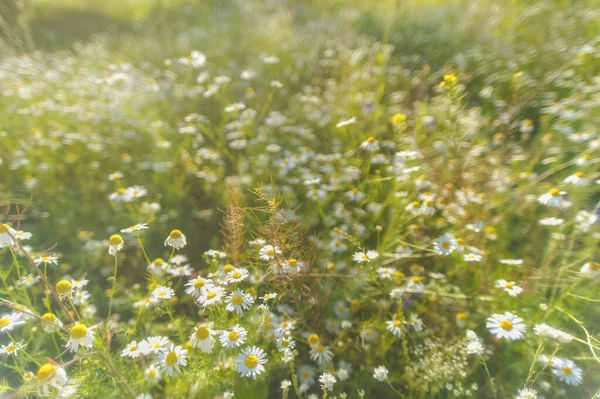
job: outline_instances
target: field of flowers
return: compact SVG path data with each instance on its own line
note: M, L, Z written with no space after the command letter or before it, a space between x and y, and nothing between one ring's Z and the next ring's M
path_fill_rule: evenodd
M376 0L78 1L5 0L0 9L0 398L397 398L600 398L600 9L596 1L536 0Z

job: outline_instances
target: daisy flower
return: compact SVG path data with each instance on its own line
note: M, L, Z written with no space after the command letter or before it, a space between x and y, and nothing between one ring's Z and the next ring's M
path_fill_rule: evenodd
M366 341L373 341L377 336L377 332L372 328L368 327L363 329L362 329L360 333L360 337Z
M280 336L277 340L277 342L278 350L281 352L292 349L295 347L295 342L291 336L285 334Z
M399 337L401 337L402 333L402 323L400 319L395 318L395 319L387 321L386 322L386 329L391 332L394 336Z
M482 260L482 256L478 254L470 253L464 255L464 260L468 262L479 262Z
M265 371L264 364L267 364L266 354L263 350L255 346L249 347L242 350L235 360L237 370L241 377L252 377L254 380L258 374L259 375Z
M146 222L141 224L136 224L127 228L120 230L121 233L130 234L134 232L145 230L149 228Z
M365 253L366 252L358 252L353 254L353 260L359 263L366 262L371 262L369 261L376 259L379 255L378 251L370 250Z
M179 230L175 229L170 232L169 236L165 239L164 246L170 246L174 248L175 249L179 249L185 247L187 243L185 235Z
M242 268L235 268L228 272L227 275L227 282L230 283L235 283L240 282L247 278L248 276L248 272L246 269Z
M144 375L146 380L149 385L155 385L162 379L162 375L160 370L155 363L150 365L144 371Z
M147 270L152 274L156 276L158 276L162 275L166 268L168 264L161 258L156 258L147 266Z
M15 242L13 238L13 237L17 237L16 236L17 231L13 229L8 225L3 223L0 223L0 248L2 248L6 246L15 246Z
M277 297L277 293L270 293L265 295L259 298L264 302L267 302L268 300L273 299Z
M10 331L16 326L25 322L21 320L22 314L18 313L14 312L16 313L6 314L0 316L0 332Z
M377 380L381 382L383 382L387 377L389 373L388 369L385 366L381 365L379 366L374 368L374 372L373 377Z
M323 391L327 392L328 391L332 391L334 386L337 381L335 377L330 373L324 373L319 376L319 382L321 383L321 387Z
M191 276L193 270L192 269L189 265L185 265L181 266L178 266L170 268L167 269L167 273L173 276L174 277L180 277L185 276L187 277Z
M166 300L171 299L175 294L175 292L169 287L163 286L159 286L153 290L151 294L151 299L152 297L153 301Z
M57 389L67 383L67 376L66 372L62 367L52 364L45 364L40 367L37 373L37 377L38 381L41 385L41 391L44 396L49 396L50 392L49 391L50 387Z
M20 286L24 286L28 288L40 281L41 277L39 276L34 276L33 274L29 274L29 275L23 277L19 280L17 281L17 285Z
M583 378L583 370L579 367L572 361L568 359L561 359L561 361L556 363L552 367L552 372L557 376L560 381L573 386L582 384Z
M314 361L320 366L324 363L330 362L333 356L333 354L329 347L319 344L311 347L310 354L310 358Z
M244 311L249 309L254 302L254 300L250 294L246 294L239 289L237 289L231 293L228 297L226 301L226 310L231 312L235 311L240 316Z
M56 331L57 327L59 328L63 326L63 323L52 313L47 312L40 317L47 322L42 322L42 329L47 333L51 333Z
M424 290L423 278L419 276L412 276L407 282L406 288L409 292L414 293L422 293Z
M509 340L523 339L526 326L522 323L523 319L509 312L505 312L504 314L495 314L488 318L486 325L490 332L495 335L498 339L505 338Z
M66 347L70 349L71 352L76 352L80 346L91 348L93 345L94 337L93 328L89 328L83 324L79 323L72 327L69 333L69 339L66 345Z
M186 283L186 287L188 287L185 291L187 294L197 298L201 295L204 287L207 286L213 285L213 281L211 279L207 279L200 277L198 277L193 279Z
M34 264L39 265L43 263L46 264L52 264L56 265L58 264L57 259L58 261L58 257L53 255L45 255L34 259Z
M124 244L123 239L120 235L116 234L115 234L110 236L109 241L109 254L115 256L116 256L117 252L121 250L122 249Z
M247 330L242 327L238 325L235 325L229 330L222 331L220 337L219 335L219 340L222 345L226 348L230 348L237 347L243 344L246 340L247 334Z
M584 173L580 171L578 172L577 172L572 175L565 178L563 182L566 184L571 184L579 186L586 186L588 183L588 179L584 177Z
M70 297L72 295L73 291L73 286L71 282L67 280L61 280L55 285L55 290L59 295L62 298Z
M440 255L446 256L450 254L457 248L458 244L456 238L452 235L448 233L445 233L441 236L440 236L434 244L434 250Z
M509 294L509 295L514 297L520 294L523 290L523 289L515 285L515 282L509 282L505 280L501 279L495 282L495 286L496 288L500 288L502 289Z
M17 240L27 240L31 239L32 235L32 233L18 230L20 231L16 231L16 232L14 235Z
M278 247L270 245L265 245L260 249L259 254L260 259L268 261L274 259L276 255L277 255L281 254L281 250Z
M379 143L374 136L370 136L364 141L359 145L359 149L365 150L369 152L374 152L379 151L380 147Z
M600 273L600 263L596 262L587 262L581 267L580 272L586 275L591 278L596 278Z
M420 318L415 314L411 314L408 321L406 322L405 323L413 327L414 330L419 332L423 330L424 326L422 319Z
M162 336L153 336L141 341L140 341L138 345L142 354L147 355L151 353L157 354L159 351L169 345L169 338Z
M518 394L516 398L517 399L538 399L538 395L536 390L528 388L524 388L524 389L519 390Z
M161 366L161 371L165 373L168 376L172 376L174 372L181 373L180 366L184 366L187 365L186 355L188 351L180 346L176 346L172 343L170 347L161 349L158 354L158 359Z
M0 354L3 354L16 356L18 351L19 350L25 347L27 345L23 345L23 341L19 342L12 342L6 345L2 346L0 346Z
M543 205L551 207L560 207L563 205L564 201L563 195L567 193L557 188L553 188L548 192L542 195L538 198L538 202Z
M218 333L212 329L213 323L201 325L195 327L194 333L190 335L189 340L191 341L193 348L200 348L203 352L208 353L212 353L212 346L215 340L214 335Z
M209 285L204 288L199 298L198 297L198 302L203 306L208 306L219 303L225 295L225 289L220 286Z
M143 186L139 186L135 185L136 186L129 187L125 190L123 198L124 201L128 202L133 201L133 200L147 195L147 191Z
M139 357L142 352L141 351L138 345L137 341L134 340L129 343L126 348L122 350L121 355L123 357L130 357L135 358Z

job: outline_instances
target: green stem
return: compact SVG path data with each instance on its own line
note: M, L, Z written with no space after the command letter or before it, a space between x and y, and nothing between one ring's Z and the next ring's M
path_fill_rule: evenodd
M114 258L114 266L113 279L112 288L110 294L110 301L108 314L107 321L107 327L108 329L108 324L110 320L112 312L113 300L114 294L116 289L117 277L118 259L118 255L119 254L115 253Z

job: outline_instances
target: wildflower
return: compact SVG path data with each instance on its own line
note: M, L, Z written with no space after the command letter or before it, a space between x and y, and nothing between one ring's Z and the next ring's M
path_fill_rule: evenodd
M239 289L237 289L231 293L226 302L226 310L231 312L235 311L240 316L244 311L249 309L254 302L254 300L250 294L245 293Z
M147 355L151 353L157 354L160 350L169 345L169 338L162 336L153 336L139 342L138 345L142 354Z
M520 294L523 290L523 289L515 285L515 282L509 282L505 280L501 279L495 282L496 289L497 288L501 288L511 296L515 297L516 296Z
M200 277L198 277L193 279L186 283L186 287L189 287L185 291L187 294L197 298L201 295L204 287L208 286L213 285L213 281L211 279L207 279Z
M71 282L66 280L61 280L56 284L55 289L56 291L62 299L63 298L68 297L72 295L73 291L73 286Z
M377 380L381 382L382 382L386 379L387 379L389 373L388 369L385 366L381 365L374 368L374 372L373 377Z
M231 348L241 346L246 340L247 334L247 330L242 327L238 325L235 325L229 330L222 331L219 340L222 345L227 348Z
M289 335L283 334L278 338L277 342L278 350L283 352L294 348L295 346L295 342Z
M573 336L567 333L543 323L541 324L536 324L534 327L534 332L542 338L552 338L557 340L562 343L568 343L573 340Z
M176 346L172 343L169 348L165 348L161 349L158 353L159 364L161 365L161 371L165 373L168 376L172 376L174 372L181 373L180 366L184 366L187 365L186 355L188 351L180 346Z
M19 350L25 347L27 345L23 345L23 341L19 342L12 342L6 345L0 347L0 354L2 354L11 355L16 357L18 350Z
M321 387L323 391L327 392L328 391L332 391L335 384L337 380L336 379L332 374L328 373L324 373L319 376L319 382L321 383Z
M10 314L5 314L1 316L0 317L0 332L9 331L10 331L16 326L25 322L21 320L22 314L20 313L12 313Z
M600 263L596 262L587 262L581 267L580 272L586 275L591 278L596 278L600 273Z
M144 375L146 379L146 382L150 385L154 385L158 383L162 378L162 375L160 370L157 366L156 364L150 364L144 371Z
M516 398L517 399L538 399L537 391L533 389L528 388L524 388L524 389L519 390L518 394Z
M153 275L158 276L162 275L165 270L167 263L161 258L156 258L148 265L147 270L149 270Z
M365 328L359 333L360 337L366 341L372 341L376 338L377 334L375 330L371 328Z
M204 288L202 293L198 299L198 302L203 306L208 306L219 303L225 294L225 288L218 286L211 285Z
M268 300L273 299L277 297L277 293L268 293L270 294L266 294L260 298L263 302L267 302Z
M194 348L200 348L203 352L208 353L212 353L212 346L215 340L214 336L217 332L212 329L212 323L200 325L195 327L194 333L190 335L189 340L191 341Z
M13 238L13 237L17 237L16 236L17 231L13 229L8 225L3 223L0 223L0 248L2 248L6 246L11 246L11 247L16 245L16 243Z
M330 362L333 356L333 352L331 351L329 347L319 344L318 345L312 346L310 352L310 358L314 361L320 366L321 364Z
M364 141L359 145L359 148L365 150L369 152L375 152L379 150L380 148L379 144L375 137L371 136L366 140Z
M267 361L265 352L261 349L255 346L249 347L242 350L235 360L237 370L241 377L252 377L254 380L258 374L259 375L265 371L264 365Z
M144 187L140 186L133 186L127 188L124 193L123 198L124 201L129 202L133 201L133 200L147 195L147 191Z
M564 219L557 218L553 217L548 217L550 218L544 218L539 221L539 224L549 226L558 226L563 224L564 223Z
M566 184L572 184L578 186L584 186L588 185L588 179L584 177L584 173L582 172L577 172L572 175L566 178L562 181Z
M93 328L89 328L83 324L79 323L74 325L71 329L69 335L69 339L66 345L66 347L70 349L71 352L76 352L80 346L91 348L93 344L94 338Z
M481 340L472 330L468 330L466 334L468 341L465 348L467 354L472 355L483 355L485 348Z
M407 323L409 325L416 331L420 331L419 332L423 330L424 326L422 319L420 318L415 314L411 314Z
M579 367L572 361L568 359L563 359L558 363L553 365L552 372L557 376L560 381L573 386L582 384L583 378L583 370Z
M265 245L260 249L259 254L260 259L268 261L274 259L276 255L277 255L281 254L281 250L277 247L270 245Z
M450 254L457 248L458 244L456 238L452 235L448 233L445 233L441 236L440 236L434 244L434 249L438 254L446 256Z
M397 113L393 115L391 121L393 125L398 126L402 126L406 124L407 119L407 115L403 113Z
M511 340L520 339L524 337L524 333L527 327L522 323L523 319L509 312L505 312L504 314L495 314L487 319L486 327L498 338L504 338Z
M248 272L246 269L242 268L233 268L227 275L227 282L230 283L235 283L240 282L244 280L248 277Z
M478 254L470 253L464 255L464 260L468 262L478 262L482 260L482 256Z
M134 340L129 343L126 348L122 350L121 355L123 357L130 357L135 358L139 357L142 352L141 351L138 345L137 341Z
M136 224L125 229L120 230L121 233L130 234L134 232L136 232L148 229L147 223L144 223L140 224Z
M67 383L67 376L66 372L62 367L52 364L43 364L38 371L37 376L38 381L41 385L41 390L44 396L49 396L49 387L58 388Z
M122 249L124 244L121 236L117 234L115 234L110 236L109 241L109 254L115 256L116 256L117 252L121 250Z
M406 288L408 292L415 293L422 293L424 290L423 278L419 276L413 276L407 281L407 285Z
M185 236L180 230L175 229L170 232L169 236L165 239L164 245L173 247L175 249L179 249L185 247L187 243L186 241L186 237Z
M396 318L392 320L386 321L386 329L391 332L394 336L399 337L401 337L402 333L402 323L400 319Z
M53 255L45 255L34 259L34 263L37 265L44 264L52 264L57 265L58 263L58 257Z
M63 323L52 313L49 312L42 315L41 318L48 322L42 322L42 328L45 332L50 333L55 331L56 330L56 326L61 327L63 326Z
M538 198L538 202L544 205L551 207L560 207L563 205L564 201L563 195L567 193L557 188L553 188L548 192L542 195Z
M378 251L370 250L365 253L366 252L358 252L354 254L353 255L353 260L359 263L366 262L370 262L375 259L379 256L379 255Z
M502 264L505 264L515 266L520 266L523 264L523 260L521 259L502 259L498 261Z
M175 292L169 287L163 286L159 286L153 290L151 294L151 298L155 301L162 300L167 300L172 298L175 294Z
M28 288L35 284L41 280L41 277L36 275L35 277L33 274L29 274L29 275L22 277L17 283L18 286L24 286Z
M180 266L169 268L167 269L167 273L173 276L174 277L180 277L185 276L187 277L191 275L193 271L189 265L182 265L184 266Z

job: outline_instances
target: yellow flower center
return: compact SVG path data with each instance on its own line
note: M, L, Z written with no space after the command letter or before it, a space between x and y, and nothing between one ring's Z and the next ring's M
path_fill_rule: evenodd
M224 272L228 273L232 271L233 269L233 265L229 264L225 264L223 268Z
M315 345L319 343L319 336L316 334L311 334L308 339L309 344L311 345Z
M130 352L134 352L138 350L139 349L138 346L134 345L129 348Z
M270 249L266 251L267 255L272 256L276 253L275 252L273 249Z
M218 294L214 291L211 291L207 293L207 299L212 299L216 297L217 295Z
M596 262L589 262L588 266L590 270L591 270L595 271L600 270L600 263Z
M295 267L296 266L298 261L296 260L298 259L292 258L289 261L289 265L293 267Z
M372 143L376 141L374 140L376 140L374 136L370 136L367 140L368 143Z
M581 172L576 172L574 175L579 178L582 178L584 175L584 173L580 171Z
M245 363L246 367L251 368L255 368L258 364L258 357L254 355L251 355L247 356L244 363Z
M57 283L55 288L56 288L57 293L61 294L65 294L69 293L72 289L73 288L72 283L66 280L62 280Z
M463 312L459 312L458 314L457 312L457 318L460 320L466 320L468 316L467 315L467 314Z
M368 260L369 259L368 255L364 254L362 256L363 261L364 260Z
M204 340L208 338L210 334L209 329L205 327L200 327L196 329L195 335L198 340Z
M235 305L240 305L244 302L244 298L243 297L238 295L239 296L233 296L231 302Z
M567 366L563 366L562 369L563 373L568 376L571 376L572 374L572 370L571 368Z
M193 287L197 289L202 288L206 284L204 280L203 279L199 279L194 282Z
M18 348L16 344L12 344L8 345L5 349L6 353L14 351Z
M237 279L241 278L242 277L242 273L238 271L236 271L232 273L232 278Z
M239 333L236 331L230 331L228 334L228 339L231 341L236 341L239 337Z
M315 351L319 353L323 353L325 349L323 345L318 345L315 349Z
M10 227L6 224L0 223L0 234L6 233L10 231Z
M179 356L178 355L176 352L169 352L165 358L165 364L169 366L172 366L176 364Z
M52 380L54 377L56 373L57 367L53 365L49 364L44 364L38 371L37 375L38 379L42 382L46 382Z
M560 194L560 189L556 188L554 188L550 190L549 193L552 196L559 196Z
M118 246L122 244L123 242L123 240L121 236L117 234L110 236L109 240L109 244L112 246Z
M418 276L414 276L411 278L413 283L417 284L421 282L422 280L423 279Z
M46 313L42 315L42 319L43 319L50 322L54 322L55 318L55 315L52 313Z
M431 207L434 205L434 201L432 200L426 200L425 203L426 206Z
M401 326L401 321L397 319L395 320L394 321L394 326L398 327Z
M281 342L281 346L284 348L285 348L289 347L290 343L290 342L285 340Z
M509 330L511 329L513 325L511 321L507 320L504 320L500 322L500 327L505 330Z
M148 376L150 377L154 377L156 373L156 370L154 369L152 369L148 371Z
M4 327L11 323L11 319L7 317L3 317L5 318L0 318L0 328L3 327Z
M154 260L154 264L158 266L162 266L163 265L165 261L161 258L157 258Z
M178 239L182 236L182 232L179 230L175 229L170 232L170 238L173 239Z
M450 244L451 246L450 242L446 241L444 241L441 245L442 248L446 249L450 248Z
M84 338L87 334L88 328L84 325L82 324L78 324L71 328L70 334L71 338L75 339L79 339Z
M506 282L505 287L506 288L510 289L513 288L513 283L511 282Z

